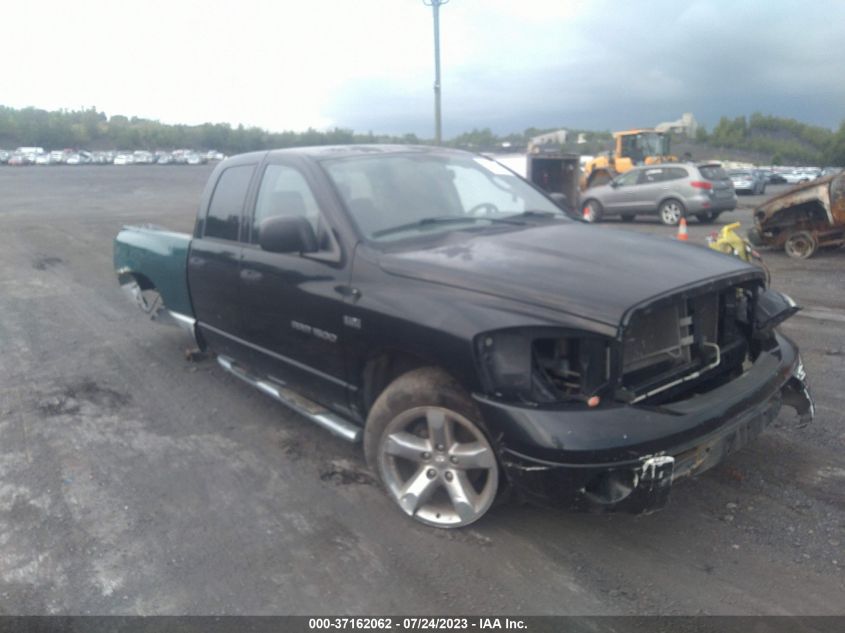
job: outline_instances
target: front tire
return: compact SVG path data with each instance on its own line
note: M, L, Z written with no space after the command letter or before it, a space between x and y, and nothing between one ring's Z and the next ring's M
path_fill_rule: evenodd
M601 221L603 214L603 209L601 204L595 200L588 200L582 207L582 217L586 222L595 223Z
M672 226L677 225L685 214L685 207L679 200L671 199L663 202L660 206L658 211L661 222L665 225Z
M435 368L422 368L404 374L391 383L375 402L368 417L364 435L364 447L367 463L377 474L388 494L407 515L427 525L444 528L462 527L478 520L490 509L496 497L499 484L499 468L496 454L476 407L470 398L450 376Z

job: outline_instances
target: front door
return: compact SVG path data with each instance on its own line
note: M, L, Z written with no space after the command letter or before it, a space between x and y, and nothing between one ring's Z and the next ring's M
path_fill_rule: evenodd
M613 179L613 184L607 192L602 201L606 211L613 214L636 211L637 182L639 173L637 170L631 170Z
M348 398L343 349L343 307L349 276L349 268L315 192L314 180L307 167L290 158L272 158L263 170L253 212L249 218L249 238L244 246L239 278L244 336L254 351L253 358L261 372L321 403L336 409L345 408ZM280 215L306 217L318 237L319 250L313 253L293 254L266 252L259 247L259 238L262 221Z

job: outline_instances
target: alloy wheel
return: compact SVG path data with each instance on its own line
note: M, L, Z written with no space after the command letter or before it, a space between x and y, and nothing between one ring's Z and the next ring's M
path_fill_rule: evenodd
M485 514L494 501L498 485L498 467L494 451L484 434L473 422L458 413L442 407L424 406L407 410L392 420L388 425L382 437L378 458L382 480L391 495L406 514L424 523L438 527L458 527L470 524Z
M683 208L678 202L671 200L662 204L660 208L660 218L663 223L667 225L674 225L678 224L683 214Z

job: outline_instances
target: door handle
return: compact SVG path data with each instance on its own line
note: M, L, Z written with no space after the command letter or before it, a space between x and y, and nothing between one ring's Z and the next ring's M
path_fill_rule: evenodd
M351 298L356 301L361 295L361 291L357 288L351 286L345 285L339 285L335 287L335 291L345 298Z
M255 283L259 282L263 278L263 274L259 271L252 269L241 269L240 276L243 281L249 283Z
M192 255L189 260L190 265L196 267L202 267L207 263L205 258L193 255Z

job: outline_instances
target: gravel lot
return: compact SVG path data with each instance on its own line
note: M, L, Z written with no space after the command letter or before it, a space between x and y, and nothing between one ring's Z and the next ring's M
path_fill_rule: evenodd
M845 392L845 333L844 251L824 252L809 261L793 262L780 253L766 254L775 283L807 308L784 327L800 343L818 403L818 419L810 428L797 429L790 409L756 442L701 478L677 485L668 509L648 517L565 514L510 504L494 510L481 524L461 531L439 531L418 526L396 510L366 472L360 449L338 440L227 375L211 361L190 362L180 331L151 324L123 298L112 269L111 240L122 224L148 222L190 231L201 190L212 167L0 168L0 576L0 614L315 614L319 613L700 614L845 614ZM603 225L672 236L674 231L646 220ZM690 222L691 243L701 243L712 229ZM750 221L749 209L722 215L719 222Z

